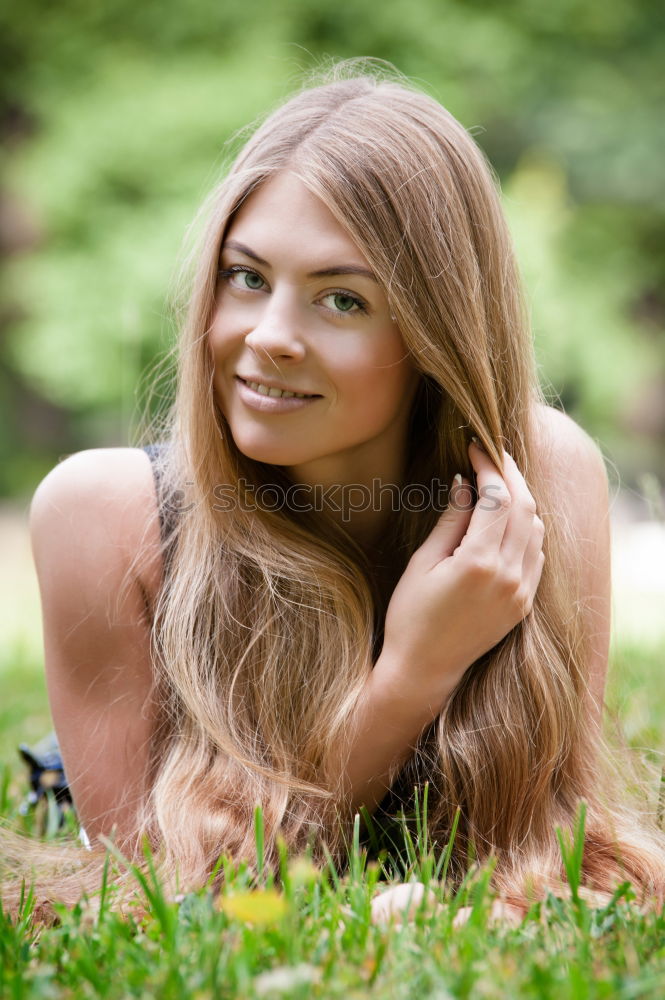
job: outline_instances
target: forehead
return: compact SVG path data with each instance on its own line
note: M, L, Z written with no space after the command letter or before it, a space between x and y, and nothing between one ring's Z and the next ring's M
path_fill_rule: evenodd
M270 261L270 255L285 251L307 259L312 267L334 255L336 264L342 261L367 266L367 261L347 231L330 210L294 173L285 171L271 178L249 196L237 212L225 236L244 242L257 253Z

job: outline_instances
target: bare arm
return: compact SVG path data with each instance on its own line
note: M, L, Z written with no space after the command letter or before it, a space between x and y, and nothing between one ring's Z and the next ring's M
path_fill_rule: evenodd
M346 786L339 790L353 816L363 804L369 813L373 813L391 786L402 766L412 754L422 732L433 720L441 709L408 703L404 697L403 685L393 688L383 677L380 657L366 683L351 724L345 748L330 765L331 774L342 775Z
M609 652L611 617L611 564L608 478L602 454L588 434L566 415L550 407L540 407L538 412L541 438L543 475L547 477L557 507L569 521L572 532L569 548L565 555L570 565L570 571L578 580L577 608L584 616L588 645L589 693L589 710L597 725L601 724Z
M148 745L154 718L150 695L151 683L149 591L154 582L158 563L147 566L145 578L126 572L143 536L156 543L158 528L152 472L146 454L135 449L103 449L77 453L56 467L38 487L31 506L30 525L34 560L38 574L42 604L45 662L48 694L66 774L80 821L92 840L100 831L109 836L117 823L116 840L120 846L134 823L138 804L146 789Z

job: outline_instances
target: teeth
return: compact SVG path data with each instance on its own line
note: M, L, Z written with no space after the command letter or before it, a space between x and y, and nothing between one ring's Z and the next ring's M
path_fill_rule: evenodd
M263 395L268 395L272 397L293 398L310 398L307 394L299 393L295 393L291 391L285 391L274 388L270 388L263 384L252 382L245 383L254 390Z

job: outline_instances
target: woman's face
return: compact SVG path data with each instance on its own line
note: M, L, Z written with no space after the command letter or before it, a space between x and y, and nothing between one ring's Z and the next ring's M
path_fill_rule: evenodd
M386 295L372 275L370 265L326 206L291 172L276 175L246 200L230 225L221 253L217 301L209 340L214 364L214 392L239 450L253 460L288 467L299 482L349 482L398 473L404 455L408 417L418 379L390 311ZM276 397L279 389L308 398Z

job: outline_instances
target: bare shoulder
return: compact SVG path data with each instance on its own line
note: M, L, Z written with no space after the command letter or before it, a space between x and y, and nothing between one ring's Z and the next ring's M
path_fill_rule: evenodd
M561 566L567 578L576 589L575 606L581 613L585 638L591 716L600 727L608 661L611 623L611 551L608 477L602 452L590 436L570 417L552 407L538 406L535 418L537 453L535 474L545 480L549 497L549 510L541 512L546 521L548 516L556 518L564 530L565 539L561 553Z
M49 563L64 557L84 563L91 560L115 576L117 571L126 569L135 561L135 575L152 599L161 582L161 560L158 556L159 544L159 514L151 463L147 454L140 448L99 448L73 453L53 468L37 487L30 506L30 531L38 573L41 553Z
M534 410L534 427L541 468L551 485L569 493L571 487L586 493L591 492L597 497L606 499L608 490L607 472L601 449L588 433L568 415L552 407L540 404Z

